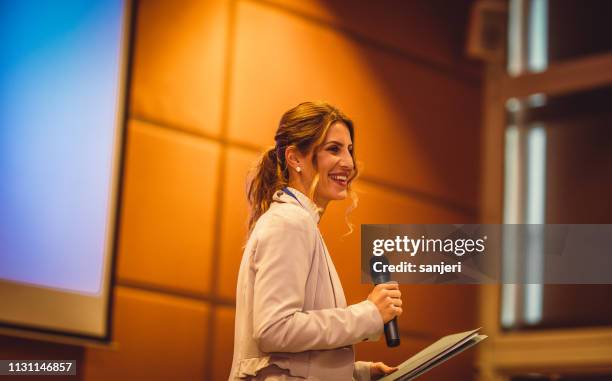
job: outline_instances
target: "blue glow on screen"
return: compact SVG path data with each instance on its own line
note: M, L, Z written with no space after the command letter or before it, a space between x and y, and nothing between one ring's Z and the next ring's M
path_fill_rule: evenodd
M123 2L118 0L86 1L28 0L0 1L0 279L92 294L100 294L103 272L108 223L108 208L112 206L109 192L114 175L112 168L120 79Z

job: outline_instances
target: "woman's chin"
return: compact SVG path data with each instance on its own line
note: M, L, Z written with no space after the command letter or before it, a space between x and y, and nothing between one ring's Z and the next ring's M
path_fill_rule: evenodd
M334 192L334 197L331 199L338 200L343 200L347 198L348 194L346 190L342 190L344 191Z
M322 198L331 201L336 201L345 200L348 196L348 192L346 188L344 189L328 189L324 194Z

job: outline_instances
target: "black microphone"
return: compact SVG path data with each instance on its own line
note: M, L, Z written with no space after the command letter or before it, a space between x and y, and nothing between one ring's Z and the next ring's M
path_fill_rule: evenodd
M382 269L387 267L383 265L389 265L388 259L384 256L373 256L370 260L370 269L372 281L375 285L390 282L390 273L387 271L378 272L374 270L375 264L380 263L375 267ZM384 324L384 329L386 341L388 347L395 347L400 345L400 338L397 321L397 317L394 317L393 319Z

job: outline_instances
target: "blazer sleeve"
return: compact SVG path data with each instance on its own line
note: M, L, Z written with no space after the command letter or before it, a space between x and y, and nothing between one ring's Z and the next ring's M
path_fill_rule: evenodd
M371 381L371 376L370 371L371 373L370 367L371 369L372 362L357 361L354 365L353 378L353 380L358 381Z
M307 311L303 311L306 284L316 246L316 228L311 221L275 215L270 215L264 229L260 229L258 240L253 257L253 264L255 273L253 311L253 337L263 352L298 352L313 350L333 349L378 337L383 327L383 321L375 305L368 300L343 308L335 308Z

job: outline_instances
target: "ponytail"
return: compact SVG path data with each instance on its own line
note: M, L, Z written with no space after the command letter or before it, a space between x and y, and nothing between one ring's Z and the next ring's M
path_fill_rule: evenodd
M251 231L256 221L270 206L274 192L282 188L287 185L288 178L282 164L283 160L279 160L279 153L277 147L272 147L263 153L260 159L249 175L249 180L247 188L247 196L250 206L250 213L248 223L248 230Z

